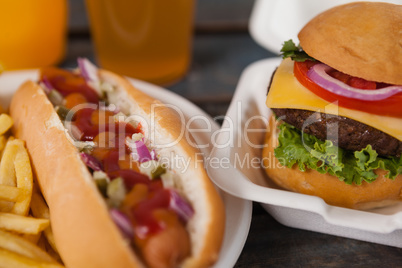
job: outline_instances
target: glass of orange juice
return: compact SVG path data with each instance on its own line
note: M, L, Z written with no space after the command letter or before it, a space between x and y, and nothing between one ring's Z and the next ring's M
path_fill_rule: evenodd
M63 59L65 53L66 43L67 19L67 4L66 0L14 0L10 1L0 0L0 69L9 70L16 69L35 68L47 66L56 64Z
M101 67L125 75L161 85L171 84L185 75L190 62L193 24L194 0L86 0L87 9L98 62Z

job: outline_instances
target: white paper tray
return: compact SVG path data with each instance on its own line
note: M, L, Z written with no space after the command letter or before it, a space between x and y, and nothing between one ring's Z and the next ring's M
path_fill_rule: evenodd
M275 53L279 53L284 41L291 39L298 42L297 34L306 23L315 16L323 11L335 6L350 2L354 2L354 0L333 0L329 1L317 0L256 0L250 17L249 28L250 33L254 40L263 47ZM381 2L386 2L398 4L402 4L402 0L366 0L364 1Z
M271 111L265 106L266 94L271 75L280 62L279 58L260 60L252 64L244 70L227 113L221 129L213 141L215 145L209 158L208 173L217 185L232 195L249 200L260 202L271 215L282 224L292 227L330 234L393 246L402 247L402 204L370 211L360 211L327 205L321 198L281 190L268 179L264 171L258 164L261 157L261 149L264 139L266 124ZM247 136L243 135L248 128Z

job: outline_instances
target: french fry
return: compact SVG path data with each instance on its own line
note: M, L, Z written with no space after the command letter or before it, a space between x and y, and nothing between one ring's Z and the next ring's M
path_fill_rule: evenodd
M43 232L36 234L24 234L20 237L22 237L26 240L34 244L37 244L41 237Z
M12 186L16 186L14 163L15 158L20 148L20 144L23 143L21 140L9 140L6 144L3 154L1 163L0 164L0 184L5 185Z
M57 253L49 243L48 240L45 239L45 248L47 253L54 259L59 263L63 263L63 262L58 252Z
M46 203L40 193L36 191L35 190L32 194L31 207L32 213L35 217L49 219L50 217L49 209Z
M0 248L0 268L59 268L63 267L63 266L57 263L51 263L42 261L38 261L24 256L7 250L3 249Z
M13 120L12 119L8 114L3 113L1 114L0 115L0 135L2 135L10 129L13 124Z
M0 183L0 200L4 201L17 202L21 201L26 195L26 193L22 190L19 188L13 186L1 185Z
M32 195L31 204L31 210L34 217L39 218L50 219L50 216L49 209L43 198L39 192L38 191L34 191ZM45 236L49 244L56 253L58 253L57 247L54 238L50 222L50 226L43 231L43 233Z
M5 147L7 140L7 138L3 135L1 135L0 138L0 161L1 159L1 155L3 154L1 154Z
M39 247L43 250L47 252L47 247L46 249L47 243L46 238L42 235L41 234L40 238L37 243L36 243L38 247Z
M4 152L2 160L0 164L0 185L9 186L17 186L21 191L24 196L15 203L11 202L0 201L0 211L5 212L11 212L20 215L27 215L29 210L29 206L32 193L33 182L32 175L32 171L28 154L24 146L24 142L21 140L15 139L7 142Z
M4 155L5 149L7 145L7 143L15 139L13 136L5 137L7 136L3 135L0 137L4 137L5 141L4 139L4 146L3 150L2 150L0 155L0 159L2 159L3 155Z
M0 164L0 184L8 186L16 186L16 181L14 163L15 158L20 148L20 144L24 142L18 140L8 140L5 147ZM14 202L0 201L0 212L10 212L14 206Z
M46 229L49 225L49 219L39 219L31 217L17 215L9 213L0 212L0 228L5 230L12 231L19 233L28 234L36 234Z
M17 235L13 234L9 232L1 231L0 229L0 248L2 248L19 254L32 259L40 261L51 262L55 263L56 262L50 255L35 244Z
M17 184L17 188L22 190L25 196L22 200L15 203L11 211L13 213L19 215L27 215L29 211L32 193L33 185L33 178L32 171L28 154L23 144L24 143L18 143L19 149L15 157L15 161L14 162L16 178Z

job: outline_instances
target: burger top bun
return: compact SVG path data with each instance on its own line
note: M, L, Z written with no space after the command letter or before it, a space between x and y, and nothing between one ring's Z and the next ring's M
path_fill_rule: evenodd
M356 2L335 7L324 12L315 17L299 32L300 45L306 53L320 61L344 73L371 81L382 82L399 85L402 85L402 5L396 5L387 3L371 2Z

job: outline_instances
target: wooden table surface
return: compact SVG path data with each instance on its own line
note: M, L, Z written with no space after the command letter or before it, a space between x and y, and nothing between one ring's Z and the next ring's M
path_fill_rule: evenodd
M258 46L250 36L247 30L248 20L254 0L200 0L197 4L192 66L186 76L179 83L166 87L170 90L188 99L203 109L213 117L225 114L236 87L239 78L245 67L259 59L278 56ZM248 238L235 267L369 267L402 267L402 248L391 247L302 230L286 227L277 222L258 204L254 202L252 221ZM82 1L76 0L70 0L70 29L67 56L60 66L67 67L74 67L76 58L80 56L84 56L96 61L89 34L85 14L85 7ZM271 74L267 74L268 80Z

